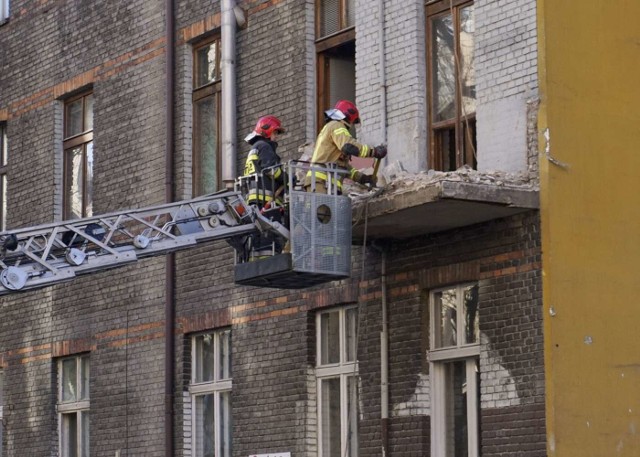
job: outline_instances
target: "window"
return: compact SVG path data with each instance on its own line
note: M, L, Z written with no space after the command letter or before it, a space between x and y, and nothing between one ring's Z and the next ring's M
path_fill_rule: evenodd
M93 216L93 101L93 93L85 93L65 101L64 112L64 139L63 143L64 157L64 193L63 198L64 212L64 219L74 219Z
M7 214L7 175L8 153L8 146L6 130L6 123L0 123L0 194L1 192L0 201L0 231L5 231L7 228L6 222Z
M324 119L323 111L333 107L338 100L345 99L355 102L355 0L316 0L316 43L317 65L317 108L318 130L322 127Z
M9 20L8 19L10 15L9 11L10 9L10 1L8 0L0 0L0 23L5 22L3 21Z
M430 168L442 171L452 171L466 164L475 169L477 165L475 154L476 146L476 124L475 120L476 104L474 62L474 35L475 31L474 8L471 2L459 0L442 0L428 3L427 12L429 83L430 90L429 95Z
M231 330L223 330L210 333L196 335L192 339L192 369L190 390L192 405L194 430L193 437L193 447L196 457L231 457L231 399L232 377L231 344Z
M346 307L319 313L316 318L317 350L317 364L316 371L317 383L319 438L319 457L358 457L358 415L358 390L357 341L357 330L358 314L357 307Z
M89 382L90 364L88 355L81 355L62 359L58 361L59 384L57 409L59 420L60 457L89 457L89 403Z
M432 404L431 455L451 457L479 457L479 390L480 386L478 367L480 347L478 288L477 284L466 284L430 292L430 348L429 355L432 377Z
M218 38L199 44L194 49L193 92L192 96L193 110L193 159L192 163L193 189L193 195L198 196L215 192L221 188L221 177L220 168L221 160L219 131L220 133L221 87L220 58L220 40Z

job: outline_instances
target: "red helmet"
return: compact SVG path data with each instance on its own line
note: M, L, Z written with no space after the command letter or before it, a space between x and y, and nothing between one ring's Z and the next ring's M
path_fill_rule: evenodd
M257 123L253 132L254 133L265 138L270 139L274 132L280 133L284 133L286 131L282 126L282 122L276 117L271 115L267 115L260 118Z
M356 124L360 123L359 112L356 106L352 102L345 100L340 100L335 104L335 109L341 111L344 115L346 121L350 124Z

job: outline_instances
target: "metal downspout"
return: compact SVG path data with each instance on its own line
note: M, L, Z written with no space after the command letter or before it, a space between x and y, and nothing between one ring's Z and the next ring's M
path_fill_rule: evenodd
M388 321L387 298L387 280L386 276L387 260L387 249L383 248L382 252L381 269L381 315L382 321L380 337L381 349L381 425L382 455L384 457L388 455L389 402L388 379Z
M235 66L236 44L236 27L235 0L222 0L221 5L221 48L222 98L221 119L222 175L223 182L226 188L232 188L237 175L236 140L236 81Z
M381 452L383 457L389 456L389 401L388 378L388 324L386 271L387 263L387 250L384 246L382 250L381 271L381 293L382 297L381 308L381 315L382 325L380 337L381 349L381 416L380 427L382 446ZM379 41L378 52L380 105L381 119L380 129L382 133L382 144L387 144L387 92L386 69L385 0L378 0L377 4L379 14L378 29ZM389 159L384 159L385 163Z
M172 457L174 448L174 437L173 433L174 413L173 406L175 359L174 361L175 347L174 333L175 311L175 254L171 253L166 256L165 265L166 278L165 283L165 368L164 411L165 415L164 426L164 448L166 457ZM175 140L174 135L175 113L174 109L175 89L175 78L174 74L175 66L175 19L174 0L165 0L166 55L166 86L165 90L166 104L166 117L165 174L165 202L174 202L174 148Z

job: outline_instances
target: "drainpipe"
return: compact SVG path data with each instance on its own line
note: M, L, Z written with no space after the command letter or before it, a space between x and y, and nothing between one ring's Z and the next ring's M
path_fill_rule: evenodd
M378 48L379 54L378 58L379 62L379 82L381 121L380 129L382 133L382 143L387 144L387 92L386 69L386 47L385 42L386 38L385 31L385 7L384 0L378 0L379 19L378 24L379 46Z
M222 98L221 116L222 178L225 188L233 188L234 182L237 175L236 140L236 86L235 77L236 33L236 25L235 0L222 0L221 5L221 48Z
M171 253L166 256L165 263L165 326L164 330L165 338L165 370L164 411L165 415L164 424L164 430L165 438L164 443L165 457L173 457L174 442L173 431L174 415L173 404L175 363L174 358L175 351L174 332L175 308L175 254ZM175 114L174 110L175 78L174 74L175 66L175 33L174 0L165 0L166 54L166 86L165 90L166 104L166 123L165 130L166 134L165 157L165 202L174 202L174 146L175 142L174 135Z
M381 427L382 453L382 457L388 456L389 401L388 380L388 329L387 292L387 280L386 276L387 258L387 249L383 247L381 265L381 310L382 326L380 335L381 351Z

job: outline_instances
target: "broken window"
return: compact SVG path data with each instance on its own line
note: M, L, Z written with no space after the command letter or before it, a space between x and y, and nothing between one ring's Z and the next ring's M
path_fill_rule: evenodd
M432 377L432 423L431 431L432 455L474 457L479 456L479 416L480 386L479 363L480 344L478 284L466 284L432 291L429 299L430 333L430 343L429 358Z
M344 99L355 102L355 0L316 0L316 43L317 65L317 109L318 131L324 123L324 111L333 107L338 100Z
M429 93L429 123L430 141L429 160L430 168L441 171L452 171L464 165L477 169L476 148L476 106L474 60L474 43L475 27L473 2L459 0L443 0L427 4L427 13Z
M358 422L357 418L358 392L357 346L358 310L354 305L322 312L316 316L317 353L316 372L318 391L319 457L358 457Z
M221 162L220 143L221 80L220 63L220 41L217 37L200 43L193 48L193 89L192 93L193 113L193 156L192 165L193 187L193 196L199 196L215 192L220 189L220 166Z
M194 420L193 446L195 457L231 457L231 388L232 384L231 345L231 332L228 328L193 336L191 340L192 344L192 371L189 389L191 395L193 416Z
M64 186L63 202L64 208L64 219L75 219L93 216L93 165L94 161L93 148L93 93L89 92L65 100L64 115L64 139L63 143L64 155L64 174L63 178Z

